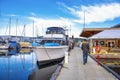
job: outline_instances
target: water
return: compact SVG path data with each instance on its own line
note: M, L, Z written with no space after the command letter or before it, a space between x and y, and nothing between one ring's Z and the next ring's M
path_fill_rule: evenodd
M52 65L45 67L38 68L37 61L37 59L35 53L30 50L22 50L18 52L19 51L6 51L8 50L5 51L0 53L0 80L49 80L52 74L55 70L57 68L57 64Z
M101 59L101 62L109 68L114 71L114 72L120 76L120 63L119 65L120 61L119 59ZM112 63L118 63L118 65L114 64Z
M108 67L111 69L116 72L116 73L120 75L120 67Z

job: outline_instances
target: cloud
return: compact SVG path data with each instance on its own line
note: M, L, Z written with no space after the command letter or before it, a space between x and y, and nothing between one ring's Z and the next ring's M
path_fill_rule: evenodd
M47 27L50 26L62 26L69 25L73 25L73 23L69 20L61 17L57 19L51 19L43 18L45 19L41 18L31 17L28 18L36 22L36 24L42 25L41 24Z
M7 14L9 15L4 14L1 16L13 17L18 17L20 15L12 14Z
M44 18L35 17L31 16L33 17L28 17L26 18L30 20L30 22L29 23L21 25L22 24L19 25L18 23L17 32L16 34L16 25L14 24L10 25L13 27L11 27L11 31L10 35L16 35L17 34L19 36L24 36L24 32L25 32L25 36L32 36L30 37L34 36L34 37L38 35L40 36L44 35L47 27L55 26L66 27L68 30L67 34L70 36L74 34L75 37L78 37L80 32L80 28L79 30L76 26L75 28L75 24L68 19L61 17L56 19L52 19L48 18L50 19ZM0 33L2 35L4 35L5 33L6 32L6 35L9 35L9 30L8 29L6 30L6 28L3 28L2 31L4 32ZM33 25L34 27L34 32L33 29ZM24 28L25 25L25 30ZM20 24L20 21L19 22Z
M38 30L40 35L44 35L43 31L44 33L47 27L55 26L66 27L68 29L68 33L69 35L73 33L74 33L72 30L70 34L70 26L73 26L71 27L75 26L75 24L69 20L65 18L61 17L57 19L47 19L32 17L30 17L28 18L34 21L34 25L37 26L38 29L36 30ZM71 29L74 29L75 32L77 30L79 33L79 31L77 28L76 30L76 27ZM78 34L75 35L78 36ZM31 23L31 25L32 25L32 24Z
M85 6L83 5L78 8L79 7L75 8L77 7L70 7L63 5L71 14L79 18L79 19L74 20L74 22L83 23L84 17L84 11L85 13L85 22L88 24L94 22L104 22L108 20L114 20L116 18L120 17L120 4L118 3L112 3L110 4L105 4L99 5L89 6Z
M10 35L24 36L24 32L25 34L25 36L32 36L30 37L34 36L38 36L37 35L41 36L45 34L45 31L47 27L55 26L66 27L67 27L68 31L69 32L67 32L69 36L73 35L73 33L75 37L78 37L79 35L80 30L78 29L77 28L73 22L69 19L61 17L57 18L51 18L53 19L49 18L41 18L37 17L37 14L31 12L31 16L27 17L29 16L22 16L22 18L19 18L19 20L17 26L17 32L16 29L16 16L18 15L8 15L10 16L14 16L12 17L11 28ZM9 33L8 26L6 27L1 28L0 36L1 35L9 35ZM12 18L15 16L15 19ZM34 32L33 29L33 25L34 27ZM8 25L8 21L7 19L7 23ZM25 25L25 30L24 28ZM71 27L71 32L70 30ZM27 19L27 23L26 21ZM34 22L34 26L33 24ZM6 26L5 24L4 26Z

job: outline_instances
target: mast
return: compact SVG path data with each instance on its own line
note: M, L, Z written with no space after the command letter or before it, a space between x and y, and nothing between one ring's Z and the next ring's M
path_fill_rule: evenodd
M17 29L18 23L18 19L16 19L16 40L18 43L17 34Z
M9 23L9 36L10 38L11 28L11 18L10 16Z
M25 35L26 31L26 25L24 25L24 38L26 34Z
M17 29L18 23L18 19L16 19L16 37L17 35Z
M33 38L34 36L34 20L33 22Z
M11 16L9 19L9 24L8 28L9 28L8 40L9 42L10 38L11 33L10 35L11 31Z
M85 29L85 9L84 12L84 22L83 26Z
M22 31L22 36L23 34L22 38L22 42L25 37L25 28L26 26L25 23Z
M71 24L70 26L70 37L71 35Z

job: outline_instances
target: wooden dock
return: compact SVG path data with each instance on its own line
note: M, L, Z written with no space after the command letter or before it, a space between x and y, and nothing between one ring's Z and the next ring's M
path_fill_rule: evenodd
M106 70L104 68L97 64L96 60L95 62L91 57L88 57L88 63L84 65L83 66L82 52L80 48L74 48L71 52L68 60L68 64L66 63L64 63L64 65L61 70L56 79L57 80L118 80L113 74Z

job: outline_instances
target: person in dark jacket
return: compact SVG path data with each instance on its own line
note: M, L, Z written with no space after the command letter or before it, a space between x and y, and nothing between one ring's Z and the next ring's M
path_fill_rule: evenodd
M87 62L88 55L89 51L89 44L85 38L81 46L81 48L83 52L83 64L86 64Z

